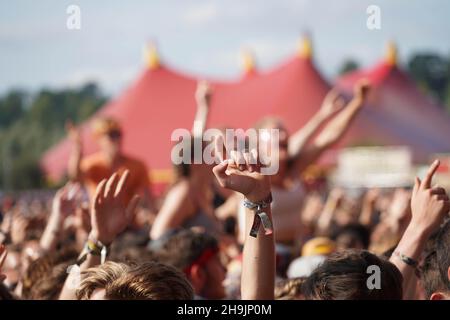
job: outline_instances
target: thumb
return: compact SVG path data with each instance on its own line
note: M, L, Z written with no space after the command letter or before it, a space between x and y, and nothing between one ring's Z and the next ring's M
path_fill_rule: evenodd
M225 182L228 176L227 177L226 171L228 167L228 161L226 160L224 160L213 168L212 170L216 178L222 187L225 187Z
M418 190L421 184L421 182L419 178L417 177L415 177L415 181L413 189L413 194L415 194Z

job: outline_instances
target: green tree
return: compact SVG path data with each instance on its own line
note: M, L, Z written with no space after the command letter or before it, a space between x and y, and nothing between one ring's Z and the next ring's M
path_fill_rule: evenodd
M338 74L341 75L359 69L359 65L358 62L353 59L350 58L345 60L339 69Z
M433 53L419 53L414 55L409 59L408 66L408 70L419 86L425 90L425 92L433 96L443 104L447 102L446 99L450 78L450 60L446 57Z

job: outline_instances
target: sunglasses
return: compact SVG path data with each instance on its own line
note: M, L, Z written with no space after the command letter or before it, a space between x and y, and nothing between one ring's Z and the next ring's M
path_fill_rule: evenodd
M117 140L122 137L122 133L121 132L117 130L112 130L114 131L111 131L107 133L108 137L112 140Z

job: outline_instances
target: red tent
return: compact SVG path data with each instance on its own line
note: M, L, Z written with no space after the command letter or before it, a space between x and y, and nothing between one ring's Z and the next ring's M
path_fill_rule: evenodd
M359 70L345 75L337 80L337 87L350 93L355 82L362 78L366 78L373 84L373 89L369 97L368 106L364 108L354 126L350 130L343 143L356 143L367 142L380 145L406 145L411 147L416 162L428 161L429 154L450 151L450 140L446 139L450 134L450 116L445 112L443 107L439 106L428 97L419 91L415 84L409 76L396 66L396 48L391 44L388 49L388 55L386 59L368 70Z
M99 114L112 116L119 119L124 129L124 144L125 152L143 160L152 170L152 179L158 187L170 181L171 163L170 157L172 145L171 134L177 128L191 129L196 109L194 95L196 84L198 79L173 70L159 63L154 53L150 57L150 67L144 71L137 81L118 98L101 109L93 118ZM209 127L220 126L246 129L262 117L268 115L276 115L284 120L288 129L292 131L301 127L317 110L329 86L316 70L311 60L309 40L306 40L300 53L279 67L267 73L258 73L252 68L240 79L232 82L210 81L214 93L211 108ZM42 162L43 167L51 179L59 179L65 174L71 144L65 139L48 151L44 156ZM82 135L85 153L90 154L96 150L95 142L90 137L90 119L83 125Z

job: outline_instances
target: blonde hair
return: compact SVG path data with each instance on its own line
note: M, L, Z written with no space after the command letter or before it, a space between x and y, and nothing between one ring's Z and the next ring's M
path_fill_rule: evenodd
M303 297L301 289L302 284L306 281L306 277L299 277L297 278L287 279L279 281L275 286L275 300L297 300Z
M93 292L97 289L105 289L105 298L111 300L192 300L194 294L193 289L183 273L171 266L154 261L131 266L122 263L108 262L98 267L87 270L87 276L82 282L80 288L77 292L78 299L89 299Z

